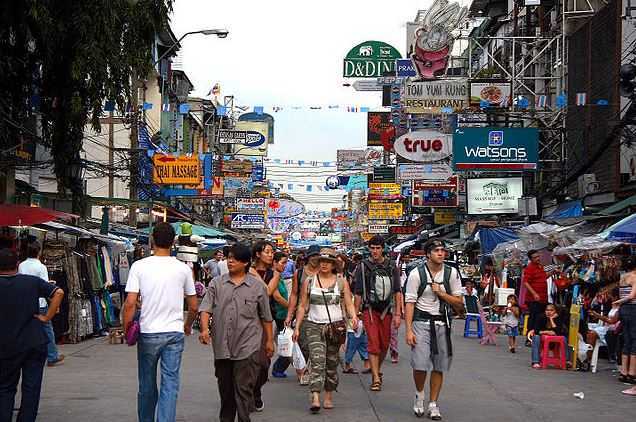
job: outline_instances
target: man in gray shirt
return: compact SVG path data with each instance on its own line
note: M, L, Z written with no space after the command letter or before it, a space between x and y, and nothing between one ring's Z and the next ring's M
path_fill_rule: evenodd
M257 376L258 356L264 335L265 350L270 359L274 351L272 327L272 319L266 287L260 279L248 272L251 259L251 249L245 245L237 244L230 248L227 260L229 273L217 277L210 282L205 296L200 306L202 330L199 339L202 344L213 344L215 373L221 398L220 422L233 422L238 414L238 422L250 422L249 414L254 408L253 391ZM212 316L212 332L207 329Z

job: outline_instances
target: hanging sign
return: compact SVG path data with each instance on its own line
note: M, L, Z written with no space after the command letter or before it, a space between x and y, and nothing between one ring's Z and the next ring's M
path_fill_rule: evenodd
M244 214L234 213L231 217L231 227L237 229L265 229L265 219L264 215L260 214Z
M401 136L395 140L394 147L397 154L408 160L418 162L434 162L442 160L449 157L452 152L452 139L450 135L447 135L435 130L417 130Z
M446 181L452 176L452 172L450 166L446 164L398 164L398 179L401 181L424 180L433 181Z
M380 219L384 220L385 219L392 220L401 218L403 214L403 206L401 202L394 202L372 201L368 201L368 218L377 220Z
M390 199L401 199L401 185L394 183L376 183L370 183L369 186L368 199L370 200L379 199L377 200Z
M404 235L410 235L414 234L418 232L418 228L419 227L410 225L411 226L390 226L389 229L389 233L391 234Z
M470 82L470 106L481 106L486 103L488 107L506 107L510 104L511 90L511 83L504 81L495 81L491 82Z
M239 211L263 211L265 207L265 198L236 198L236 209Z
M343 65L343 76L346 78L375 78L380 77L389 72L394 74L395 70L395 60L402 57L398 50L386 43L379 41L366 41L352 48L345 57Z
M369 224L368 227L368 233L379 234L388 234L389 232L389 225L381 224Z
M447 182L438 182L438 183L418 181L413 181L413 186L412 207L458 207L458 181L456 175Z
M233 144L242 145L250 147L257 147L264 144L266 140L265 136L259 132L253 131L229 130L222 129L218 131L219 144Z
M467 80L445 80L441 81L408 82L404 84L402 95L402 102L405 112L410 113L424 113L439 112L444 108L450 108L456 111L460 111L468 107L468 84Z
M452 224L456 222L456 214L455 210L447 209L436 209L434 213L434 224L439 225L445 225Z
M172 184L197 185L201 182L200 161L198 156L176 156L160 154L153 154L153 183L158 184Z
M507 213L514 214L518 213L519 208L518 199L523 196L523 187L522 178L495 178L469 179L467 182L467 208L468 214L502 214Z
M392 127L391 117L390 112L367 112L367 146L382 146L382 136L383 132Z

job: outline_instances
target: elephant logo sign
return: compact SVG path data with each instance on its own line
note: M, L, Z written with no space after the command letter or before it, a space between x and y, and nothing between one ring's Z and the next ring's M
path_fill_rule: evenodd
M359 56L364 57L369 57L373 55L373 47L369 45L365 45L367 46L361 46L359 50Z

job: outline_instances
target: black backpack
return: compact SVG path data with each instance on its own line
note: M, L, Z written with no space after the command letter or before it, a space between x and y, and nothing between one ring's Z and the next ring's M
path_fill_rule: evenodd
M362 280L362 284L364 303L369 306L374 310L383 311L389 308L391 304L393 296L393 264L387 259L383 265L377 265L366 260L361 262ZM369 273L369 289L367 292L367 273Z

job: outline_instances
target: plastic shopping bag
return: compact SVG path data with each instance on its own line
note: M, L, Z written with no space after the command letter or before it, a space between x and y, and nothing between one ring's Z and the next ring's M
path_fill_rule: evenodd
M292 351L292 364L295 369L299 370L303 370L306 366L306 362L301 350L300 347L297 342L293 342Z
M292 340L293 332L290 328L286 328L280 332L277 338L278 350L278 355L282 357L292 357L292 345L293 341Z

